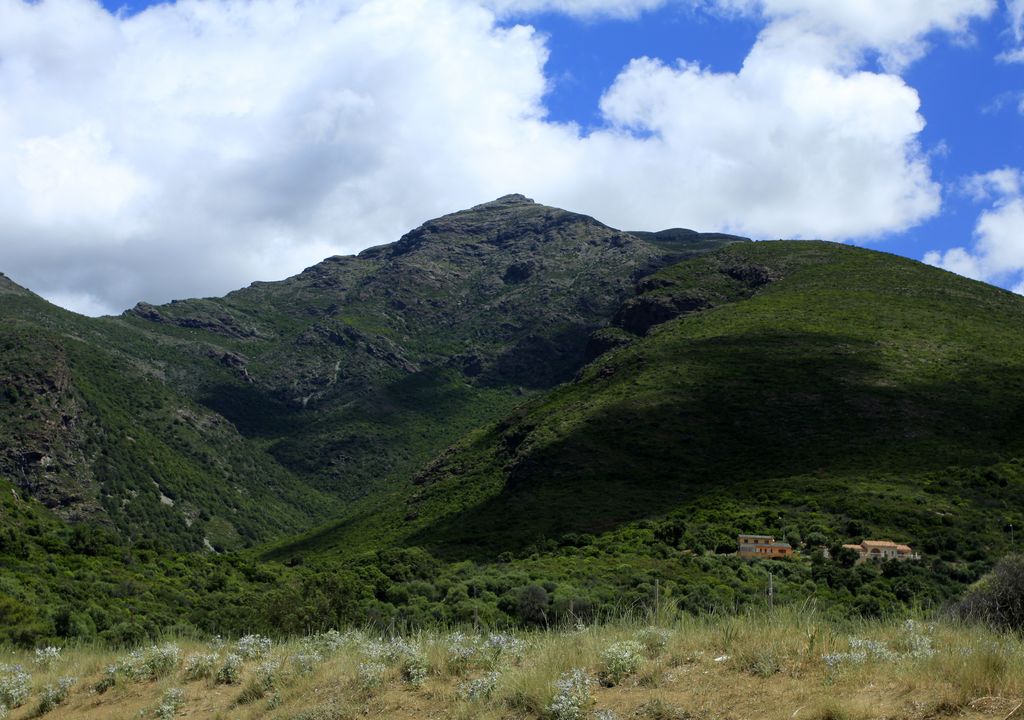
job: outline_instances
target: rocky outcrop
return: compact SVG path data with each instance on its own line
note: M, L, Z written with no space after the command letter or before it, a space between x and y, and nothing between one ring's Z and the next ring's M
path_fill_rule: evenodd
M650 328L688 313L707 309L714 306L706 298L684 295L660 294L640 295L626 302L613 318L614 325L636 335L645 335Z

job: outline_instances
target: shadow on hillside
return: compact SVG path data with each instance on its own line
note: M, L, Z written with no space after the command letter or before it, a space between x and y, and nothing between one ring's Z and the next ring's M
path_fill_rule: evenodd
M313 419L311 414L305 413L300 409L275 400L252 385L223 383L206 388L200 399L201 403L231 421L243 436L259 438L272 438L295 432L310 424Z
M762 333L648 347L644 352L617 358L643 364L642 373L608 364L609 377L576 385L578 394L562 405L572 431L530 453L507 450L503 490L482 503L459 511L408 537L407 544L430 547L447 556L481 558L573 532L601 532L638 518L660 514L704 491L809 473L833 478L871 473L914 473L947 467L988 464L1024 449L1024 436L1018 432L1024 415L1024 367L966 364L951 368L941 382L910 384L890 378L877 360L876 345L842 335ZM531 446L521 438L544 420L533 416L508 429L504 437L517 437L517 447ZM585 416L572 416L575 406L608 396L620 398ZM446 479L428 491L443 494Z

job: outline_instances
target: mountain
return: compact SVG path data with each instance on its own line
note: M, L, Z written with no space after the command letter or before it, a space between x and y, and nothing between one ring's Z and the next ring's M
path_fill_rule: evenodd
M604 533L632 522L676 513L692 521L714 515L713 536L701 544L730 549L737 531L854 536L877 533L923 544L930 553L965 559L989 557L1006 547L1006 524L1024 521L1024 488L1016 459L1024 456L1024 298L899 257L834 243L781 242L735 243L641 279L637 295L623 303L613 316L614 325L598 334L607 350L564 385L525 402L499 421L465 436L421 471L400 502L378 515L328 527L272 549L268 557L340 552L379 542L386 527L394 543L426 547L449 557L484 559L571 535Z
M136 541L148 538L182 549L239 547L308 527L343 512L351 502L406 483L419 467L471 428L500 417L524 398L570 379L586 361L591 333L606 325L640 278L676 260L742 239L680 230L640 237L607 227L592 218L540 205L517 194L428 222L395 242L348 257L332 257L285 281L256 283L223 297L177 301L159 306L141 303L118 318L87 319L61 310L0 277L3 352L0 367L6 393L0 411L0 471L67 520L105 522Z
M824 242L760 241L681 229L631 233L514 195L427 222L394 243L327 260L280 282L258 282L225 296L139 305L117 317L88 319L60 309L0 275L0 638L28 646L71 636L127 644L168 631L295 633L353 623L526 625L570 621L654 605L669 597L692 613L760 605L770 581L778 603L814 602L826 613L878 615L943 604L967 587L1013 546L1013 528L1024 527L1024 298L904 258ZM890 538L913 545L921 562L853 567L838 545L866 538ZM738 532L768 533L791 542L803 556L767 568L734 557Z

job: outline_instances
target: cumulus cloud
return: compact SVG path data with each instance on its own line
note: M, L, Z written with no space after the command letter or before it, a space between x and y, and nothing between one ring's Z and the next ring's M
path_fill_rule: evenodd
M1024 0L1006 0L1006 9L1010 24L1010 28L1016 43L1017 47L999 55L997 59L1009 63L1024 63Z
M973 248L955 247L944 252L934 251L925 254L925 262L974 279L1012 284L1015 292L1024 294L1024 192L1024 172L1016 168L1004 168L969 178L965 185L966 192L979 202L990 202L990 206L980 214L974 230L975 242Z
M693 62L664 63L640 57L625 67L600 102L606 126L592 133L546 119L546 40L527 25L505 25L502 13L543 9L628 16L663 4L652 0L184 0L127 17L111 16L92 0L0 1L0 269L38 292L86 313L117 311L139 300L218 294L256 279L276 279L328 256L387 242L427 218L516 190L628 229L685 225L768 236L867 237L908 227L938 212L940 193L916 140L923 126L917 93L896 74L864 70L864 53L875 50L902 63L922 51L922 38L934 31L961 32L967 21L992 9L986 0L833 0L717 0L719 11L763 14L766 26L738 73L714 73Z
M995 8L996 0L830 0L826 2L819 0L715 0L717 7L744 13L762 12L788 33L815 34L839 39L844 48L859 51L869 49L879 52L887 69L898 71L921 56L927 49L926 36L936 31L958 34L966 33L970 19L989 16Z

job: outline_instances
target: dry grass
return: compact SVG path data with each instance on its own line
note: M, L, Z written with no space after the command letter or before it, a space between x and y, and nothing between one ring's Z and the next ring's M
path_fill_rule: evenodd
M302 720L343 720L356 717L481 719L556 718L550 709L556 694L555 680L577 667L594 678L581 718L672 720L758 719L775 720L927 720L933 718L1007 718L1024 699L1024 645L1019 638L973 627L875 622L829 623L809 612L780 611L773 614L739 617L662 619L660 636L644 632L645 623L624 621L585 628L517 635L524 647L508 646L504 653L485 646L482 638L427 631L393 644L356 631L315 644L301 639L276 644L264 658L246 660L236 684L218 684L213 677L187 681L184 659L193 654L218 652L221 660L234 649L180 639L181 661L168 675L152 681L119 676L105 693L96 690L108 666L121 662L127 654L87 647L66 649L50 668L35 667L33 653L0 652L0 664L21 664L32 674L31 695L25 704L9 713L10 720L36 717L44 687L67 675L78 679L68 699L44 717L61 719L158 718L162 699L176 687L184 692L173 717ZM600 685L609 646L644 647L636 671L610 688Z

